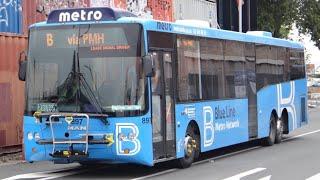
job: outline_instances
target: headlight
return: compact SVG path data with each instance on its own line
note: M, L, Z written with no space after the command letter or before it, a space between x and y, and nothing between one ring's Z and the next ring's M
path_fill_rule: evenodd
M121 142L122 141L127 138L125 134L121 133L118 134L118 138Z
M36 141L40 140L40 134L38 133L36 133L35 132L34 137Z
M32 132L28 132L27 135L28 140L32 140L33 138L33 133Z

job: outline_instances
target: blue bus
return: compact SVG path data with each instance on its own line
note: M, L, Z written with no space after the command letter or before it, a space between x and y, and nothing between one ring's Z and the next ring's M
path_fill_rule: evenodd
M28 162L43 161L52 161L56 163L68 163L77 162L81 164L104 163L132 163L150 166L163 161L176 160L181 168L189 167L198 157L200 153L252 140L259 140L266 145L280 143L283 135L307 124L307 90L304 57L304 48L301 44L287 40L273 38L270 33L262 32L240 33L193 25L185 25L138 18L128 12L105 8L88 8L84 9L66 9L51 11L47 21L31 25L29 32L29 46L27 58L20 62L19 79L26 81L26 106L24 116L24 147L25 157Z

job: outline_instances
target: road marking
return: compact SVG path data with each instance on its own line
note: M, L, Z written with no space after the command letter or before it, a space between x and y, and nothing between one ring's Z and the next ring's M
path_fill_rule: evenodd
M179 169L175 168L174 169L170 169L163 171L153 174L140 177L132 179L130 180L140 180L149 178L162 175L165 174L173 172Z
M257 168L244 172L240 173L231 177L224 179L225 180L239 180L244 177L257 173L261 171L263 171L267 169L265 168Z
M261 180L270 180L271 179L271 175L258 179Z
M30 179L47 180L54 179L63 177L68 176L82 172L84 171L65 172L59 173L61 171L72 170L77 168L78 167L74 167L72 168L68 168L51 171L47 171L31 173L17 175L3 179L4 180L11 180L26 179Z
M306 136L312 134L320 132L320 129L310 132L298 135L285 139L282 140L285 141L286 141L300 137Z
M319 180L320 178L320 173L317 174L312 176L306 179L307 180Z
M47 174L49 173L36 172L38 173L34 173L24 174L13 176L2 180L10 180L27 179L31 179L46 180L59 178L72 175L78 173L78 172L61 173Z
M243 153L244 152L250 151L261 147L263 146L256 146L254 147L253 147L246 149L238 151L231 153L226 154L212 158L207 159L195 162L195 163L192 164L195 165L196 165L204 163L213 161L214 163L214 160L220 159L222 158L231 156Z

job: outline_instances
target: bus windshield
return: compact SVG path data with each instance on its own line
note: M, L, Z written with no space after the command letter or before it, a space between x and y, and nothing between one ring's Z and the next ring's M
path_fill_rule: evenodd
M27 79L27 113L31 114L37 111L44 112L71 112L92 113L97 114L103 113L112 116L135 116L143 113L146 106L145 90L146 82L142 66L142 61L141 56L143 52L143 48L141 44L143 36L141 26L137 24L110 24L108 25L96 24L94 25L54 26L50 27L35 27L30 30Z

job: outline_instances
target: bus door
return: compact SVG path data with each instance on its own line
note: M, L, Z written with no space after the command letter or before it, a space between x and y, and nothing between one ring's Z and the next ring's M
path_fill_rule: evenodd
M154 67L154 75L152 78L152 115L153 137L153 148L154 160L164 159L172 157L175 157L175 142L174 129L175 125L174 114L173 86L172 65L172 53L163 51L155 51L151 53L153 57Z

